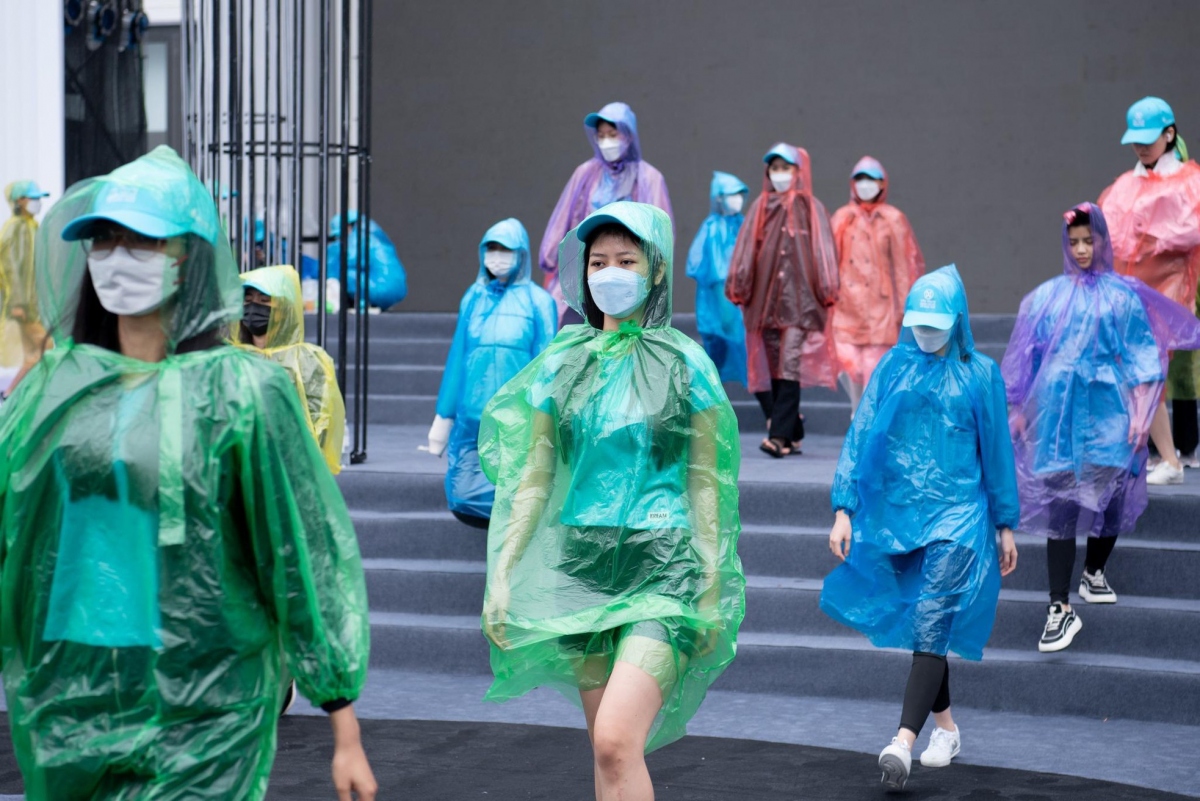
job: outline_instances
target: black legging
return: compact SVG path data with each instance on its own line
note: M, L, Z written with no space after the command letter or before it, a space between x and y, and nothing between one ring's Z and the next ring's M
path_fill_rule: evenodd
M768 422L770 436L790 443L804 438L803 424L799 415L801 396L801 388L799 382L780 379L771 379L772 391L754 393Z
M949 677L948 663L945 656L917 651L913 656L912 666L904 698L900 726L919 735L931 711L936 714L944 711L950 707Z
M1200 423L1197 416L1197 400L1172 400L1172 423L1173 437L1176 448L1184 455L1192 454L1200 443Z
M1068 603L1071 577L1076 557L1076 540L1072 537L1065 539L1047 539L1047 560L1051 603ZM1088 537L1085 559L1085 568L1087 572L1094 574L1104 568L1117 540L1116 536L1109 537Z

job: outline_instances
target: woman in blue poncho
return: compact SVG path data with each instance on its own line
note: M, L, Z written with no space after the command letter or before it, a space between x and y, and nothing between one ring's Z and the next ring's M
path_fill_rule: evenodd
M732 174L715 171L710 188L710 213L701 225L688 251L686 275L697 282L696 299L696 321L704 349L717 367L722 381L747 385L747 365L744 323L741 310L725 297L724 287L734 246L745 218L742 212L749 188Z
M820 607L834 619L864 633L875 645L914 651L899 731L879 759L884 785L901 790L911 769L911 747L932 710L938 725L920 762L927 767L947 766L960 747L960 736L951 716L946 654L952 650L965 658L979 660L993 624L1002 576L1016 568L1017 554L1011 529L1018 525L1019 505L1012 447L1006 422L1005 388L996 362L974 350L965 290L953 264L918 279L908 294L900 341L881 360L868 384L841 453L831 495L836 520L830 535L830 549L844 562L825 579Z
M510 217L489 228L479 245L479 275L461 299L456 329L439 392L435 420L429 433L429 451L438 456L449 449L445 488L449 509L460 521L486 529L494 498L494 487L482 473L477 450L479 423L484 407L497 391L545 348L556 335L557 310L550 294L530 281L532 259L528 234L519 220Z

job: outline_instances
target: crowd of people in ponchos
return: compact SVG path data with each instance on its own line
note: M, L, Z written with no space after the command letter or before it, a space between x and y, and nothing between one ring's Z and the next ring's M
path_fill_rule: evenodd
M596 798L653 798L643 753L680 738L712 683L732 661L745 608L745 579L737 552L740 431L723 384L744 384L762 404L766 432L758 448L773 459L800 455L804 434L801 388L843 386L854 413L833 480L830 549L840 563L823 582L821 610L874 642L914 653L897 735L878 757L884 784L900 789L908 779L915 740L932 712L936 724L920 762L948 766L963 744L951 714L948 653L979 660L992 629L1002 577L1017 567L1016 530L1046 537L1050 602L1039 650L1066 649L1083 626L1069 599L1077 536L1088 537L1079 597L1092 604L1117 602L1104 568L1119 534L1131 531L1147 504L1147 485L1178 484L1196 457L1197 281L1200 276L1200 177L1165 101L1147 97L1129 108L1125 137L1138 162L1099 197L1066 210L1062 222L1062 273L1025 297L1001 365L975 349L964 285L954 264L927 273L911 224L891 203L884 165L866 156L850 170L850 201L831 216L813 193L810 154L784 142L766 151L760 192L728 173L713 173L709 212L687 252L701 344L671 327L674 232L665 178L642 157L633 110L613 102L583 121L594 155L575 170L555 206L536 258L545 289L533 283L534 252L523 224L509 217L480 239L477 277L463 296L427 449L447 456L446 499L458 519L487 530L487 582L481 624L491 647L494 701L553 686L582 705L595 755ZM0 653L17 756L30 799L124 797L135 785L211 798L263 797L274 751L274 720L297 691L330 713L335 735L334 779L341 793L376 794L353 709L366 673L369 632L364 579L353 528L336 483L346 413L328 354L304 342L301 277L288 265L239 273L211 194L172 151L162 147L106 176L73 186L36 225L42 191L26 180L5 191L14 216L0 230L0 344L13 371L0 415Z

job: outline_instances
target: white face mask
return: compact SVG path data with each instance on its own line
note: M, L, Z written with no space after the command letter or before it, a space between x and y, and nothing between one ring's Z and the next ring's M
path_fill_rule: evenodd
M601 153L602 158L608 162L614 162L618 160L624 151L624 142L618 137L597 138L597 145Z
M854 184L856 194L860 200L867 202L871 202L881 193L881 183L874 179L867 178L858 180Z
M727 213L732 215L741 212L744 204L744 196L741 194L725 195L723 201Z
M111 313L122 316L141 316L154 311L177 292L178 263L165 253L155 255L152 259L144 261L136 258L123 245L114 249L107 258L99 259L88 256L88 268L101 305Z
M484 267L494 276L501 279L507 277L515 267L517 262L517 254L512 251L486 251L484 257Z
M948 343L951 335L951 330L943 330L927 326L912 326L911 329L918 346L924 353L935 353Z
M628 316L646 300L649 290L647 277L637 272L619 267L606 267L588 277L588 284L594 301L599 309L610 317L621 319Z
M31 215L36 215L40 212L41 206L41 199L30 199L26 204L26 212Z
M770 172L769 178L776 192L783 192L787 191L792 187L794 174L790 172Z

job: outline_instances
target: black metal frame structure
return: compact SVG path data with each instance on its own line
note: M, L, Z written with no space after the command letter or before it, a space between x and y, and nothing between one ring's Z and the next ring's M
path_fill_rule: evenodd
M186 159L213 193L228 229L242 271L264 264L291 263L300 271L304 246L316 246L319 275L317 291L316 342L327 348L326 283L330 217L338 216L343 243L349 242L349 211L358 209L356 286L347 286L348 249L340 247L341 290L334 357L352 431L351 463L365 462L367 453L369 233L365 222L370 219L370 101L372 0L183 0L182 47ZM352 304L354 348L348 347ZM256 227L262 221L261 249L257 247Z

